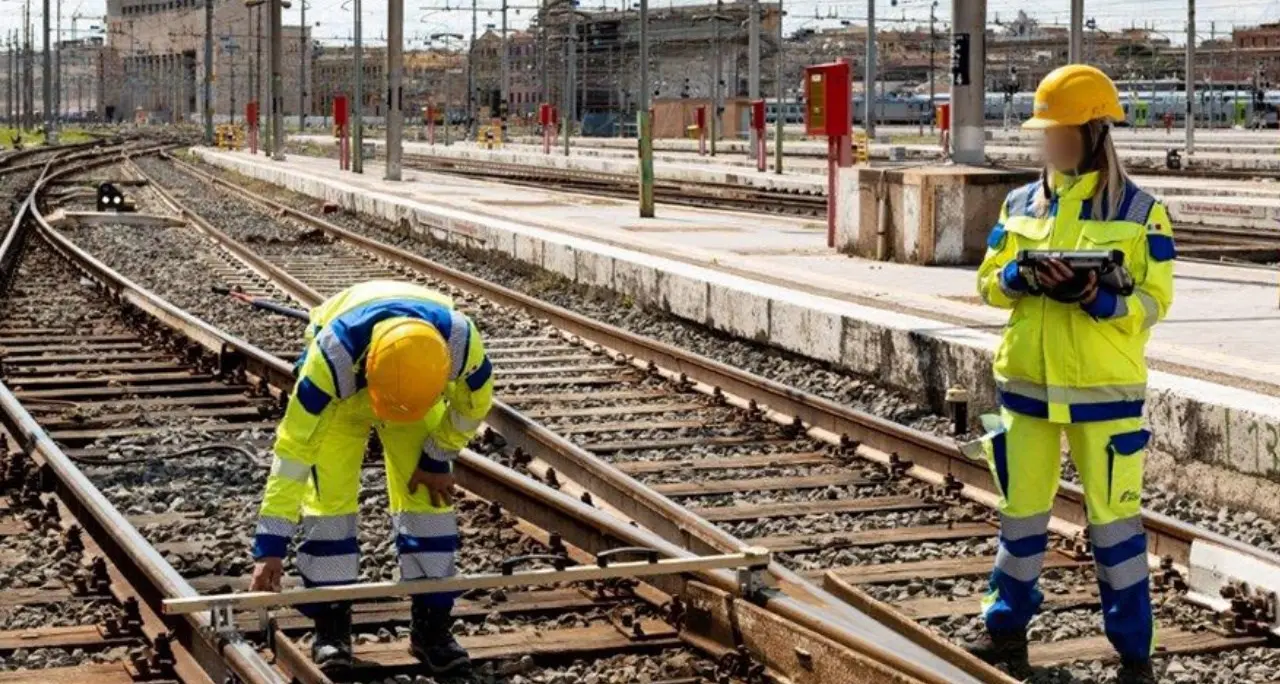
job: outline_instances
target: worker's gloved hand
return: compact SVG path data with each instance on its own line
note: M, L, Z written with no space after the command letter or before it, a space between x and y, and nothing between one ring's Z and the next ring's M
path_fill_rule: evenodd
M426 487L429 497L432 506L443 508L452 505L454 481L453 473L428 473L419 468L415 470L408 482L409 493L414 495L419 487Z
M1034 289L1038 289L1046 296L1062 303L1075 303L1091 301L1095 295L1098 279L1097 273L1091 271L1086 274L1078 274L1060 260L1055 259L1043 262L1032 270L1035 281Z
M1123 265L1116 265L1111 268L1101 272L1098 277L1098 286L1112 293L1122 297L1126 297L1134 293L1135 283L1131 274Z
M258 560L255 564L250 587L250 591L267 591L278 592L282 590L283 567L283 558L265 557Z

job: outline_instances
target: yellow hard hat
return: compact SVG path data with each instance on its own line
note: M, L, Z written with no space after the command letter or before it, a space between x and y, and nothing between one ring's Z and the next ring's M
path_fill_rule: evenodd
M1042 129L1061 126L1078 126L1093 120L1106 118L1115 121L1124 121L1125 113L1120 103L1116 86L1108 76L1095 67L1079 64L1072 64L1058 68L1046 75L1037 88L1034 98L1033 117L1022 124L1023 129Z
M410 422L422 419L439 398L447 383L452 365L447 343L436 327L424 321L402 319L382 322L375 326L366 362L366 376L373 412L379 419L394 422Z

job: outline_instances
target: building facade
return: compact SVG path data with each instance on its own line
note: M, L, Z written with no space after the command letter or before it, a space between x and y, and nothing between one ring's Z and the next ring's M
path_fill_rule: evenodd
M164 121L198 119L203 108L204 48L204 0L109 0L107 19L108 58L104 69L104 107L107 118L124 119L143 111L150 118ZM270 92L270 19L266 2L250 8L242 0L220 0L213 5L214 49L212 101L216 117L242 119L247 101L256 100L264 117ZM282 109L286 116L311 108L309 86L315 48L305 27L283 26ZM309 78L301 78L305 68Z

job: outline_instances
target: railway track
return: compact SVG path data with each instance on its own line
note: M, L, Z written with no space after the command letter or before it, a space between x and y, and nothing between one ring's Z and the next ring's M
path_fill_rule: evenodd
M476 160L466 160L406 154L403 162L411 168L477 179L494 180L506 183L602 196L632 199L637 193L636 176ZM827 209L824 195L778 191L739 185L662 181L655 183L655 201L671 204L811 218L825 218ZM1280 263L1280 237L1261 230L1179 224L1177 228L1180 252L1190 258L1251 263ZM1213 177L1194 172L1193 177Z
M449 159L424 155L405 154L403 160L411 168L472 178L496 179L506 183L613 197L634 198L638 192L637 177L633 175L572 170L476 160ZM738 185L668 181L657 179L654 190L655 201L670 204L814 218L826 217L826 202L823 196L769 190Z
M506 405L489 419L508 446L497 455L575 496L591 495L594 504L617 507L661 534L695 548L725 543L724 532L783 553L785 578L815 580L864 610L913 634L920 643L935 646L939 636L961 638L975 632L982 577L989 570L994 549L986 467L961 459L950 444L796 392L591 321L377 243L259 197L243 194L244 198L294 223L293 234L308 231L310 243L301 249L284 241L258 254L263 260L253 267L304 303L356 280L372 277L414 278L454 290L488 330L519 330L521 344L494 349ZM1161 516L1147 516L1153 553L1165 556L1167 567L1157 574L1164 654L1208 654L1223 650L1263 649L1269 639L1253 617L1253 628L1206 632L1220 618L1183 600L1193 545L1214 545L1274 564L1274 556ZM1078 525L1084 521L1078 490L1068 486L1060 500L1053 558L1046 582L1053 594L1042 640L1033 648L1033 659L1045 667L1106 660L1110 646L1078 624L1096 610L1091 564L1081 548ZM639 501L626 476L637 478L646 486ZM528 322L527 312L556 325L552 330ZM199 181L236 189L209 175Z
M265 473L267 440L282 394L292 383L289 363L187 314L82 251L51 226L42 203L22 207L0 260L11 289L0 310L5 388L0 391L0 417L11 438L3 485L12 502L0 514L12 539L33 545L24 555L35 563L37 547L60 565L19 568L45 581L25 605L59 606L44 613L16 610L26 626L0 634L0 659L24 670L0 675L5 682L223 681L230 675L243 682L328 681L305 659L307 622L285 610L265 627L252 618L237 621L237 631L212 632L205 616L162 620L156 612L160 600L244 587L248 566L248 537ZM488 681L502 681L506 671L539 681L592 674L667 683L759 681L765 671L797 681L945 681L900 676L811 629L857 641L843 628L786 599L764 599L764 609L732 597L742 589L731 574L707 573L640 584L624 581L464 596L458 608L464 643L481 664L508 663L482 670ZM470 495L459 505L461 526L468 541L458 563L464 571L492 569L515 552L560 553L575 562L595 564L594 553L624 544L687 557L688 552L474 454L463 453L458 477ZM357 610L359 682L412 674L417 664L406 653L407 602L375 603ZM385 500L366 495L362 541L378 562L366 563L364 579L390 578L394 564L385 540ZM54 548L53 499L67 512L55 524L70 530L68 544L105 557L105 566ZM92 571L68 581L64 566L82 559ZM493 350L523 349L529 340L495 338ZM0 589L0 606L21 603L24 590ZM76 616L68 630L47 625L51 614ZM61 606L99 598L103 606L78 612ZM557 664L574 657L588 660L557 670ZM233 264L237 254L212 257ZM24 521L41 516L42 527ZM66 168L53 175L69 181ZM699 618L691 627L685 611ZM788 609L802 620L782 617Z

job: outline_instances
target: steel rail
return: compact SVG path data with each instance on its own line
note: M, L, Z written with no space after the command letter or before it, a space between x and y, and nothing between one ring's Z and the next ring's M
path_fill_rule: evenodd
M512 444L539 458L610 506L671 542L699 553L732 553L747 548L747 544L634 479L496 399L485 422ZM768 568L781 587L822 617L812 621L816 630L832 629L824 635L923 680L952 683L968 681L1011 682L1003 673L971 657L956 646L927 637L913 627L888 630L849 603L839 599L775 561ZM264 207L313 226L384 259L486 297L501 305L532 310L558 327L611 347L614 339L635 338L632 348L642 352L644 344L660 344L606 325L357 234L251 192L164 155L199 178L227 188ZM682 351L664 344L670 359L677 359ZM598 326L611 331L612 335L589 335ZM301 299L305 305L313 306L321 301L318 293L313 300ZM676 365L672 373L679 374L685 369ZM162 188L152 180L154 190Z
M0 383L0 423L22 446L24 452L40 462L45 473L51 476L64 501L77 515L77 519L140 595L149 612L158 613L160 599L194 596L198 594L87 478L70 458L55 444L7 387ZM179 672L191 681L224 681L232 675L252 684L284 684L285 680L246 642L225 639L210 632L208 616L186 616L182 619L166 621L178 637L174 650ZM49 181L86 169L114 163L116 159L98 152L93 155L74 154L62 159L50 160L20 207L9 232L0 248L0 263L6 288L13 275L21 247L30 226L35 225L42 233L51 231L38 206L40 194Z
M840 443L858 446L858 453L884 463L891 455L915 465L917 474L932 482L958 481L967 487L964 493L985 504L996 494L987 463L964 456L957 443L756 375L687 350L616 327L356 233L243 188L171 157L163 155L199 177L237 192L248 199L307 224L392 262L477 294L505 306L521 309L548 321L551 325L623 354L764 406L838 437ZM1176 564L1184 565L1189 561L1191 543L1200 539L1280 566L1280 556L1159 513L1143 511L1152 555L1170 556ZM1088 525L1081 487L1063 480L1054 509L1054 516L1076 526Z
M731 640L719 643L725 653L734 652L737 634L750 638L750 648L770 667L798 683L827 684L918 683L955 681L932 676L913 677L906 673L921 669L908 662L898 669L851 649L832 646L858 638L842 625L829 623L829 616L788 596L770 595L764 601L765 614L751 601L733 599L742 592L734 575L721 571L697 573L698 583L681 575L652 582L683 595L701 582L722 594L724 614L708 610L709 619L685 625L705 642L727 637ZM548 530L554 529L579 548L601 551L621 544L652 547L674 558L692 558L694 554L667 542L651 531L640 529L466 449L459 458L459 482L465 488L492 501L501 501L519 517ZM155 320L198 338L212 334L222 339L219 348L232 348L240 357L258 359L270 369L264 375L278 392L292 385L291 365L178 310L86 254L45 224L40 231L57 249L108 288L132 300L148 299L146 311L161 310ZM95 503L95 514L107 529L119 530L129 544L146 544L145 540L110 506L4 388L0 386L0 419L13 419L50 460L59 463L65 471L57 474L78 486L79 495ZM306 681L322 681L288 639L283 641L279 656L292 674ZM256 653L224 652L244 681L262 681L256 677L280 677L272 668L245 676L250 665L265 665ZM173 594L186 595L191 587L152 551L148 556ZM817 651L830 657L819 666L799 654Z
M991 507L997 498L987 463L964 456L956 443L749 373L677 347L631 333L355 233L252 192L176 160L186 170L272 210L287 215L387 260L505 305L521 309L548 321L551 325L675 375L701 382L705 391L721 391L769 407L785 421L798 420L819 440L856 447L859 456L881 463L904 462L910 465L907 474L931 483L959 488L960 495ZM591 491L609 492L603 499L647 525L655 515L644 515L645 508L674 524L661 494L636 496L638 490L623 486L616 470L508 408L492 413L488 422L509 439L516 438L536 457L542 458ZM1192 544L1198 542L1215 545L1256 559L1280 569L1280 556L1160 513L1144 510L1141 515L1148 534L1149 554L1170 560L1176 565L1189 569ZM1056 530L1078 532L1088 525L1083 489L1074 483L1062 481L1053 508ZM684 525L673 531L669 526L663 536L700 549L700 542L725 551L718 528ZM886 613L908 632L916 625L892 608Z

